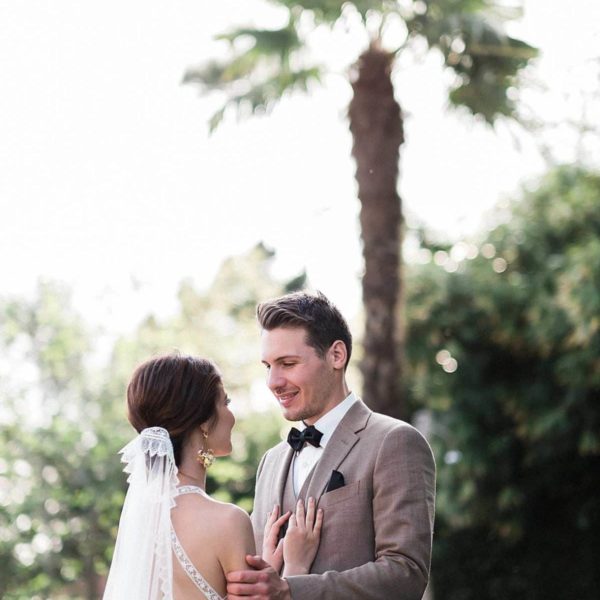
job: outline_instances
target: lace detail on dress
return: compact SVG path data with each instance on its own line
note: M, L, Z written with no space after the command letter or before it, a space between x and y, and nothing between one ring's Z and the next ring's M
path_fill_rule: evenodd
M209 600L227 600L223 598L212 588L195 567L187 555L180 542L173 528L171 528L171 540L173 550L178 561L183 569L196 586L205 596ZM177 495L191 493L195 493L203 496L208 497L205 491L196 486L186 485L177 488Z
M201 495L205 497L209 497L207 493L201 488L197 486L191 485L178 486L176 494L177 496L189 493L195 493Z

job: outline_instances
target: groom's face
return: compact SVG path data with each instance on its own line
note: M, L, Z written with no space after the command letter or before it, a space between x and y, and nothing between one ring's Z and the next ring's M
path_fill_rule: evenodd
M262 361L267 369L267 385L277 399L285 418L290 421L298 421L302 420L311 425L338 403L335 394L337 379L331 357L328 351L323 358L319 356L314 348L306 343L306 331L302 328L285 328L262 331Z

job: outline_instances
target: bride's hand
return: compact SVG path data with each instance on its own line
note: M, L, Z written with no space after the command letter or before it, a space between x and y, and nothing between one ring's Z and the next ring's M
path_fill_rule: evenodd
M323 519L323 509L316 510L316 501L311 497L308 501L306 512L302 499L297 502L295 514L291 515L287 531L283 543L284 575L296 575L309 573L310 568L318 550Z
M279 517L280 505L275 505L272 511L268 514L268 518L264 529L262 559L268 563L279 573L283 564L283 539L278 541L279 535L281 528L291 515L289 511Z

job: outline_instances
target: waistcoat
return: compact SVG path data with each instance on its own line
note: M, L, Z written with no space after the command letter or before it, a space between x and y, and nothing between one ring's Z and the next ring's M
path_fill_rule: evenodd
M283 514L287 511L295 512L296 503L299 498L303 498L306 508L306 493L311 481L316 467L319 461L317 461L307 476L301 488L298 496L295 495L293 487L293 468L294 460L298 457L294 457L290 463L290 467L289 467L283 494L282 510L281 514Z

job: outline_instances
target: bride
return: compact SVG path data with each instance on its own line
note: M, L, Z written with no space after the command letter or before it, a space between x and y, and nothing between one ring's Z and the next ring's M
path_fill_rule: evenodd
M139 435L122 449L129 486L122 511L114 554L103 598L107 600L223 600L226 592L226 574L233 570L247 569L245 557L255 553L254 537L250 520L246 512L234 505L213 500L205 491L206 471L216 457L231 453L231 432L235 422L219 372L209 360L175 354L149 360L136 369L127 388L128 418ZM317 511L311 498L306 508L300 503L294 514L279 515L278 506L273 507L266 526L263 559L285 575L307 573L317 551L322 523L322 511ZM287 520L288 528L285 537L278 543L279 531Z

